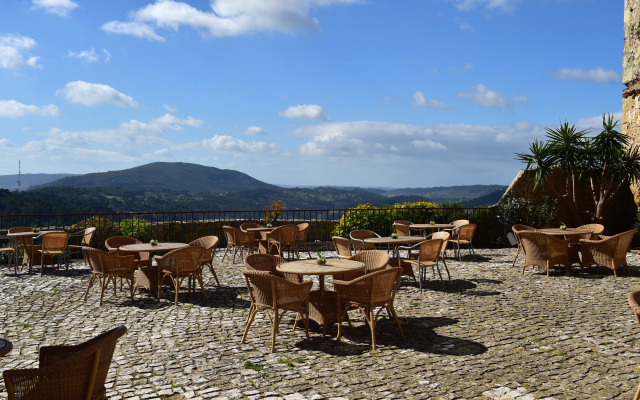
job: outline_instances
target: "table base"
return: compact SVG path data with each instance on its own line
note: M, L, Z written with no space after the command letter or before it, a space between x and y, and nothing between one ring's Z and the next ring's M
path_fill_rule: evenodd
M326 326L333 321L338 319L337 310L337 292L324 290L323 292L317 290L310 293L309 318L322 326L323 331L323 335L326 335Z
M138 268L134 290L139 287L143 287L149 291L150 293L157 290L158 286L158 266L145 266Z

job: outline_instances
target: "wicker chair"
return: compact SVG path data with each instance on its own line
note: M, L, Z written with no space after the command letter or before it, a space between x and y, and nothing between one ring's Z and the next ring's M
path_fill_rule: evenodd
M109 252L112 252L118 254L118 250L120 246L132 244L138 244L143 243L137 239L132 237L120 236L114 236L106 239L105 242L105 246ZM136 264L140 267L147 266L151 266L152 259L149 252L137 252L136 255ZM132 253L127 253L122 255L128 255Z
M17 274L17 256L15 250L15 243L11 237L4 235L0 235L0 254L8 253L7 260L7 265L10 266L13 264L14 269L14 273Z
M441 255L444 263L444 257L446 257L446 249L447 249L450 237L450 233L446 231L439 231L431 234L426 237L426 239L439 239L443 240Z
M512 267L515 267L515 264L519 255L522 250L522 245L519 236L519 232L522 231L534 231L537 229L530 226L522 224L515 224L512 226L512 230L516 239L517 245L517 250L514 257L512 265Z
M309 341L308 327L309 323L309 295L313 283L309 281L301 283L295 283L278 277L267 271L245 270L243 272L248 290L252 301L241 343L245 342L250 327L258 311L265 311L271 323L271 351L275 352L275 340L284 311L293 311L297 313L297 317L302 319L305 327L307 341Z
M126 280L129 285L131 299L134 300L134 273L137 268L134 255L121 256L115 253L111 253L88 247L83 247L82 252L86 255L91 271L91 277L83 299L86 303L89 291L97 279L99 280L101 292L100 293L100 306L102 306L104 293L110 281L113 283L114 296L115 296L117 287L116 278L121 278L121 291L122 289L122 280Z
M603 265L613 270L615 276L617 277L617 270L619 266L626 266L629 274L629 267L627 263L626 257L629 247L634 236L637 230L631 230L612 236L604 236L599 240L587 240L581 239L579 242L583 258L581 264L582 267L593 265Z
M296 250L299 232L299 229L297 225L283 225L274 229L266 234L266 245L268 253L272 253L275 248L275 253L281 257L283 257L285 248L288 252L289 260L291 257L291 253L296 254Z
M394 233L395 233L399 236L410 236L410 230L409 225L405 224L401 224L396 222L392 225Z
M338 304L338 330L337 341L340 341L342 334L342 323L346 316L348 319L347 311L355 308L360 309L363 313L371 331L372 345L372 349L376 350L377 345L375 331L377 319L382 310L386 310L389 316L393 316L403 341L405 340L403 331L393 305L394 300L400 281L400 277L402 272L402 268L388 268L367 274L361 277L347 282L338 280L334 281L334 286L337 294Z
M350 232L350 237L351 243L355 253L362 251L369 250L374 250L376 249L374 245L369 245L364 243L364 239L372 238L381 236L373 231L369 230L355 230Z
M276 267L281 264L287 261L277 255L255 253L245 257L244 262L246 269L250 270L263 271L269 272L275 276L297 283L302 282L302 278L301 274L285 273L276 270Z
M467 245L470 254L475 254L475 251L473 247L472 242L473 236L476 228L476 224L469 223L458 227L456 231L452 235L449 240L449 243L452 243L456 245L456 251L459 259L461 262L461 245Z
M635 291L628 294L628 302L633 311L637 321L640 325L640 291ZM635 394L633 400L640 400L640 385L639 385Z
M347 259L360 262L365 265L365 269L338 274L334 274L334 280L350 281L366 274L383 269L389 264L389 256L387 252L379 250L366 250L355 254Z
M85 264L87 264L86 257L82 250L83 247L91 247L91 242L95 233L97 229L94 227L89 227L78 232L70 234L70 238L69 239L71 243L68 246L69 251L73 253L78 253L82 254ZM72 244L77 243L79 244Z
M200 263L206 248L198 246L188 246L186 247L171 251L162 256L156 256L155 259L157 263L159 271L158 294L158 301L160 300L163 283L166 278L170 279L175 290L175 305L178 305L178 300L179 292L182 281L187 277L189 280L196 279L200 285L205 301L207 297L201 273ZM192 285L188 285L190 294L192 291Z
M310 227L310 223L302 223L297 225L299 230L295 246L296 250L296 256L299 260L300 257L299 252L301 247L306 249L308 253L309 258L311 258L310 249L308 239Z
M70 234L66 232L48 232L41 235L41 246L37 247L34 246L33 250L34 254L39 254L41 263L41 274L45 273L44 272L45 258L54 256L54 255L58 257L58 270L64 258L66 267L68 270L68 260L66 255L69 237ZM51 265L53 266L53 261L51 261Z
M407 220L396 220L392 222L395 224L412 225L412 222L411 222Z
M201 268L200 274L202 274L202 270L204 266L208 267L214 277L216 281L217 286L220 287L220 283L218 279L217 275L213 266L213 262L217 248L219 240L217 236L210 235L212 236L207 236L201 237L193 241L188 244L190 246L199 246L205 249L201 260L199 264L200 270Z
M441 257L444 251L444 245L447 240L439 239L429 239L412 246L401 246L397 249L407 250L411 258L399 260L399 264L404 265L411 269L411 273L405 270L404 274L413 276L415 280L415 276L412 270L413 265L418 266L419 278L419 285L420 291L422 294L422 284L423 280L426 280L426 268L431 266L434 278L436 269L441 280L444 286L444 281L439 266L439 260L442 260L449 279L450 281L450 274L444 258ZM412 256L412 250L418 248L418 252L416 256Z
M76 345L54 346L44 346L40 348L39 368L28 369L6 370L3 373L5 385L9 400L32 399L78 399L107 400L105 383L115 348L117 340L126 333L127 327L121 326L106 332L84 343Z
M253 234L254 238L254 240L258 241L262 238L259 231L248 232L247 229L254 228L264 228L264 226L258 223L252 222L245 222L240 225L240 230L244 232L251 233Z
M236 228L229 226L222 226L227 244L222 260L224 261L228 251L232 249L233 251L233 262L235 265L235 260L238 250L240 250L241 258L245 249L250 254L255 250L256 244L254 234L249 232L244 232Z
M558 264L565 265L567 274L570 272L570 266L568 258L568 241L549 235L540 232L532 231L518 231L518 233L525 257L522 269L523 274L526 266L540 266L546 268L547 276L549 276L551 267Z
M593 223L595 224L588 224L582 225L577 227L577 229L587 229L592 230L590 234L581 235L578 239L593 240L599 240L601 235L603 234L605 229L604 225Z
M15 252L16 260L16 266L17 264L17 257L19 252L23 252L23 254L32 254L33 238L34 237L28 236L21 237L13 238L14 244L13 242ZM27 227L14 227L8 229L7 233L16 233L33 232L33 228ZM25 258L23 257L21 268L25 266ZM29 273L31 273L31 259L29 265Z
M352 256L351 243L350 239L345 238L338 236L333 236L332 241L336 250L338 258L347 259Z

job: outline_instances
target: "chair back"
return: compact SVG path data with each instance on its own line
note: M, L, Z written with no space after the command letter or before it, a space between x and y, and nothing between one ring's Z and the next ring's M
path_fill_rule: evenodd
M308 239L310 224L305 222L306 223L301 223L297 225L297 226L299 230L297 237L297 241L300 242L306 242Z
M582 225L577 227L577 229L587 229L592 230L590 234L581 235L578 239L596 240L600 239L600 235L602 235L603 234L605 229L604 225L595 223L593 224L588 224Z
M103 333L84 343L73 346L45 346L40 348L40 353L38 375L39 379L33 380L33 369L21 370L7 370L3 372L9 398L36 398L49 399L53 398L74 399L101 399L106 398L106 392L105 383L117 341L128 330L124 325Z
M385 268L389 261L389 256L386 251L378 250L366 250L358 253L350 257L349 260L361 262L365 265L365 273L369 273L377 271Z
M444 240L442 239L432 239L421 242L419 249L418 258L419 262L430 261L434 262L438 260L442 252Z
M399 284L402 271L402 267L390 267L361 276L347 283L341 281L336 285L336 289L339 299L346 299L359 304L372 306L378 304L383 304L392 300Z
M245 222L240 225L240 230L246 232L247 229L252 228L263 228L264 226L260 224L253 222Z
M90 246L91 242L92 239L97 229L96 227L89 227L84 230L84 233L82 237L81 244L83 246Z
M635 315L639 325L640 325L640 291L635 291L628 294L628 302L630 306L634 312Z
M195 246L189 246L171 251L162 256L156 256L155 259L159 268L163 271L170 272L179 275L193 272L198 270L202 256L205 251L205 247Z
M84 247L81 249L85 252L91 270L95 273L108 274L112 271L116 270L129 269L133 272L135 268L136 264L135 256L133 254L121 256L113 252L107 252L97 249L89 247Z
M294 244L298 237L299 229L297 225L288 224L280 226L274 229L266 235L268 241L272 242L273 241L278 242L281 244Z
M50 232L42 234L42 251L66 251L70 234L66 232Z
M351 242L349 239L337 236L333 236L332 241L336 250L337 254L339 258L348 258L352 256L351 247Z
M88 263L90 268L93 273L103 273L103 271L100 259L100 253L107 253L97 249L89 247L83 247L82 249L86 257Z
M548 259L549 257L547 246L548 239L553 237L540 232L532 231L518 231L518 235L524 252L527 258L534 259Z
M441 255L445 255L444 254L447 248L450 236L450 233L446 231L438 231L430 235L431 240L432 239L439 239L443 241L441 251Z
M399 236L410 236L410 230L409 225L405 224L401 224L396 222L392 225L394 233L395 233Z
M411 225L412 223L410 221L404 220L396 220L392 223L396 224Z
M360 229L362 230L354 230L350 232L350 237L352 244L353 248L356 252L374 248L374 246L369 245L365 245L364 240L370 238L378 237L380 236L373 231Z
M625 257L628 251L633 238L637 231L638 230L632 230L623 232L613 236L610 238L617 238L617 241L615 245L615 249L613 257L616 258L621 258Z
M106 239L105 242L105 247L110 251L117 251L120 246L132 244L138 244L142 242L137 239L132 237L120 236L114 236Z
M463 225L458 228L458 240L462 240L471 241L473 237L474 233L476 229L476 224L470 223Z
M245 269L243 273L253 304L259 307L274 308L281 305L304 301L308 301L309 292L313 283L309 281L302 283L298 283L289 281L274 275L266 271L258 271Z
M203 247L205 250L202 256L201 265L207 264L211 264L215 255L217 248L219 240L217 236L212 235L208 236L204 236L194 240L187 245L192 246L196 246Z
M462 227L461 226L469 224L471 222L468 220L455 220L451 222L451 226L452 224L454 226L454 230L456 228Z
M282 258L276 255L256 253L245 256L244 263L248 270L265 271L275 274L277 276L283 276L278 272L276 271L276 267L281 264L285 262Z

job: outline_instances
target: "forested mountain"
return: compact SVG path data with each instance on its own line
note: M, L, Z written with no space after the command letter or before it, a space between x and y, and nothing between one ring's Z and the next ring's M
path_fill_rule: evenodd
M27 189L66 177L74 175L70 174L50 174L38 173L32 174L26 173L20 175L21 185L22 190ZM14 174L12 175L0 175L0 189L4 189L13 190L17 189L18 174Z
M102 187L114 188L138 191L160 191L167 190L197 193L220 193L237 192L252 189L273 189L278 187L255 179L244 173L233 170L225 170L196 164L177 162L173 163L163 162L157 162L123 170L94 173L63 178L43 185L41 187L62 186L79 188Z
M427 198L431 201L438 202L454 202L467 201L488 195L493 192L499 191L504 192L508 187L504 185L467 185L465 186L433 187L427 188L407 188L395 189L384 192L385 196L393 197L398 196L419 196Z

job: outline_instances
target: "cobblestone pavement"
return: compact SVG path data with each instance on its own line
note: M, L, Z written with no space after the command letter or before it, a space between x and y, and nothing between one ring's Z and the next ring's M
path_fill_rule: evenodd
M607 268L593 268L567 276L560 268L547 277L543 270L511 268L514 249L480 249L475 256L447 262L453 279L443 285L437 280L430 280L422 294L414 282L404 280L395 303L407 340L401 342L395 325L384 316L377 328L378 351L371 351L369 332L361 315L352 312L353 327L344 326L345 339L336 343L337 325L329 326L330 337L322 337L321 330L312 323L311 342L305 342L302 328L292 333L293 315L285 317L277 341L277 353L270 353L269 323L264 314L259 314L244 345L240 343L250 302L242 276L242 264L222 263L218 255L216 265L222 288L218 288L209 272L205 274L208 302L200 295L181 294L179 307L173 305L173 292L167 289L160 303L139 289L133 303L125 292L107 291L103 307L99 306L99 288L93 288L86 303L82 300L90 275L82 263L74 263L70 269L30 275L3 268L0 277L1 336L13 341L14 350L0 360L1 369L36 367L39 346L82 342L121 323L130 329L117 345L107 384L110 399L208 399L212 398L357 399L363 398L484 399L631 399L640 378L640 329L626 300L627 293L640 288L640 253L629 254L631 277L624 270L617 279ZM7 396L0 382L0 399Z

